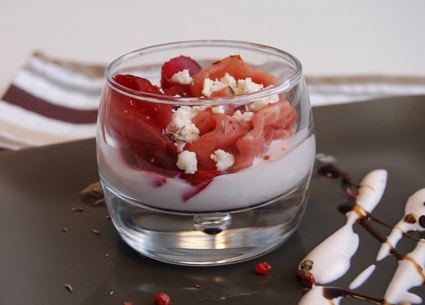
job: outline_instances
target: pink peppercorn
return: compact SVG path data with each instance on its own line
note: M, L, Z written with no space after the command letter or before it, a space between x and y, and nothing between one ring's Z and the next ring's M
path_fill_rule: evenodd
M163 292L159 292L155 297L155 304L158 305L169 305L170 303L170 296Z
M272 268L270 264L266 262L261 262L256 265L255 270L257 274L262 275L268 274L271 269Z

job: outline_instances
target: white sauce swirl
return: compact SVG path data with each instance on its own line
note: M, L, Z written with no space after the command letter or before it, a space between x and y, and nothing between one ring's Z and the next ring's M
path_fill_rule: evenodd
M375 170L366 175L361 182L355 206L346 214L346 223L340 228L319 244L308 254L303 259L299 265L300 270L303 261L309 260L313 262L310 272L314 275L316 281L312 288L301 298L299 305L338 305L343 297L337 294L327 293L329 288L316 284L327 284L341 277L349 270L351 258L357 251L359 244L359 236L353 232L353 226L357 220L364 218L376 207L384 192L388 173L384 170ZM382 304L417 304L422 302L422 298L409 291L413 288L420 286L425 282L425 239L420 239L413 250L401 258L383 297ZM425 217L425 188L417 191L408 198L405 209L405 214L396 226L395 225L378 252L377 261L381 260L390 254L404 234L410 231L424 231L425 227L420 224L421 217ZM356 289L369 279L376 267L373 263L359 274L350 284L349 289ZM363 298L352 292L351 298ZM377 298L373 298L375 303Z

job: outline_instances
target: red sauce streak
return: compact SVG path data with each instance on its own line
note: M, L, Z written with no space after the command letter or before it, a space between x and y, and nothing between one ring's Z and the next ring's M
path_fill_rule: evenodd
M270 158L270 155L264 155L263 158L263 160L267 161L270 160L271 156Z
M187 201L198 194L208 186L212 180L205 180L196 185L194 188L184 193L182 198L185 202Z
M151 185L156 188L159 187L160 187L166 183L167 179L166 177L162 176L152 172L146 172L147 176L148 174L151 180Z

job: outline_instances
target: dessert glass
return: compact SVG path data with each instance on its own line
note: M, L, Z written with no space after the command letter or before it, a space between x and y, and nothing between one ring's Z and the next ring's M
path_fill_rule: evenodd
M99 109L97 140L97 154L99 173L111 219L123 240L142 255L161 261L180 265L205 266L228 264L255 258L280 246L296 229L300 222L306 206L310 181L315 157L315 140L311 108L300 61L286 52L272 47L247 42L215 40L201 40L170 43L140 49L124 55L113 61L106 69L106 80ZM216 170L213 174L199 175L199 180L177 167L177 154L186 143L179 142L178 133L186 127L170 132L168 127L154 128L142 122L163 122L161 111L146 113L140 111L140 106L156 110L166 106L174 113L181 107L223 115L223 109L240 109L239 114L250 111L258 101L275 100L279 101L273 106L286 104L284 108L270 108L269 113L278 114L276 126L285 126L285 136L263 142L263 151L254 153L248 150L254 157L249 166ZM239 55L251 66L274 76L279 82L256 92L223 97L199 98L152 94L130 89L115 81L115 75L137 75L159 85L161 81L161 68L164 62L181 55L190 56L204 68L230 55ZM236 143L241 137L236 136L222 148L214 141L203 147L208 150L212 146L233 154L235 158L247 151L238 151ZM222 126L214 129L220 129L224 136L229 130L228 124L221 121ZM292 125L279 122L292 117ZM285 109L289 113L281 114L279 109ZM202 166L202 160L198 160L198 168Z

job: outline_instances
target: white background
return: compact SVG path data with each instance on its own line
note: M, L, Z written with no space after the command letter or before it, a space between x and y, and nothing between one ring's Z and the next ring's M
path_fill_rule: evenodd
M293 53L303 64L305 74L311 76L366 75L425 76L425 0L327 0L323 1L271 0L218 0L214 1L192 0L73 0L69 1L53 0L0 0L0 39L1 47L0 68L0 95L4 91L16 72L26 61L32 52L37 50L54 57L92 63L106 64L123 53L154 44L180 40L197 39L228 39L245 40L271 45Z

